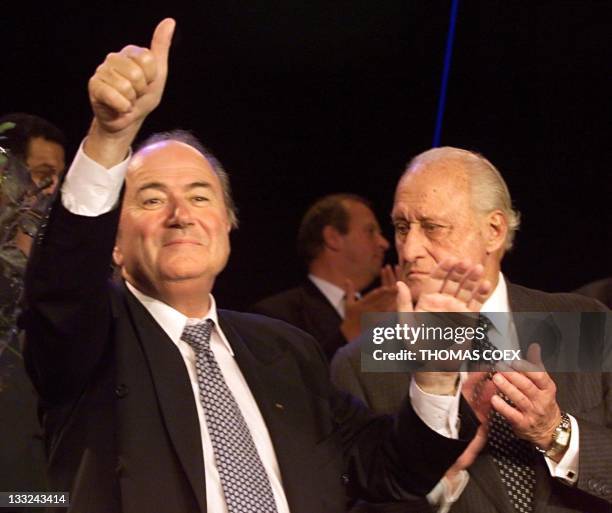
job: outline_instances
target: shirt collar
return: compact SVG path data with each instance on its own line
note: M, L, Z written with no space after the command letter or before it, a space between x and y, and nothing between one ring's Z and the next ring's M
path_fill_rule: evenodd
M169 305L157 299L151 297L141 292L128 282L124 282L128 288L162 328L173 342L177 344L181 338L185 326L197 324L210 318L214 323L214 330L219 336L223 344L232 356L234 355L233 351L231 347L219 325L215 299L212 294L209 294L210 304L210 308L207 314L202 318L189 318Z
M508 334L510 329L511 316L507 315L510 311L506 281L502 273L499 272L497 285L492 293L484 303L481 309L481 313L488 313L487 317L489 318L496 329L502 334ZM500 313L503 315L495 315L495 313Z
M345 291L336 285L312 274L309 274L308 277L322 293L343 318L344 316L344 303Z

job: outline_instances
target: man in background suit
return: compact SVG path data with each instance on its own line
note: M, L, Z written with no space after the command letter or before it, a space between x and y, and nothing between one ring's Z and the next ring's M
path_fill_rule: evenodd
M392 214L398 258L413 300L417 300L423 292L429 275L440 261L452 255L483 264L485 276L493 283L492 291L482 307L482 312L575 312L606 311L602 304L571 294L548 294L508 283L500 271L503 256L512 246L519 219L512 206L508 188L496 168L482 156L456 148L438 148L423 153L412 160L397 186ZM532 368L535 372L503 372L494 377L498 393L504 393L514 401L513 407L495 395L489 405L508 420L516 436L549 452L535 459L536 482L531 511L561 512L580 511L611 511L612 496L612 380L609 374L593 373L561 373L550 376L539 368ZM338 387L354 394L379 413L393 413L401 402L401 391L412 385L409 373L361 373L361 343L355 343L342 348L332 362L332 380ZM457 512L490 511L510 513L514 510L488 445L474 461L463 466L469 472L469 482L463 492L451 494L446 504L442 501L441 510ZM567 412L570 424L568 445L553 450L552 435L562 423L562 412ZM493 325L490 338L508 333L507 338L527 353L527 348L510 330L514 327ZM468 480L465 471L453 475L459 492Z
M359 403L331 386L324 356L311 336L284 323L259 316L218 310L210 292L229 255L229 232L236 223L226 174L213 156L183 135L161 134L130 157L130 146L147 115L159 104L167 75L167 59L175 21L167 19L158 24L149 49L129 46L107 56L88 83L94 118L88 134L74 160L42 234L37 239L26 281L28 307L22 319L27 330L26 361L39 395L47 447L51 490L70 490L70 512L101 513L249 512L254 513L343 513L349 496L361 496L374 501L401 500L425 493L467 447L479 424L472 411L453 386L422 383L424 393L451 394L463 418L458 436L446 437L433 431L408 400L395 419L373 416ZM442 269L435 291L420 298L416 309L457 308L463 311L477 311L489 287L478 268ZM111 253L122 274L121 284L109 282ZM457 299L444 288L465 290L466 299ZM467 272L476 279L467 291L464 281ZM117 208L124 179L123 208Z
M382 267L385 253L390 244L383 236L378 222L370 204L365 199L353 194L334 194L323 197L310 206L301 222L297 239L298 252L308 268L308 278L299 286L279 293L260 301L251 308L253 312L283 320L311 334L320 344L328 358L332 358L337 349L359 335L362 312L394 311L396 306L395 276L390 266ZM380 274L381 286L362 296L356 293L367 288Z
M608 277L588 283L573 291L578 294L596 299L601 302L609 308L612 308L612 277Z

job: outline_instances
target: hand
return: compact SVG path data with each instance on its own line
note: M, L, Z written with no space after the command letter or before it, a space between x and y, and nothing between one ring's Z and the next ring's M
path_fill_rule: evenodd
M484 302L491 291L491 283L484 278L484 268L481 264L474 265L469 261L450 258L440 263L433 271L424 285L424 292L420 295L419 300L415 306L414 311L419 312L479 312Z
M445 472L445 477L452 481L455 476L462 470L467 470L473 463L486 444L488 439L488 427L487 423L483 423L479 427L474 437L464 451L449 469Z
M96 70L95 74L90 78L88 86L90 102L94 113L94 118L83 148L88 156L109 169L124 159L145 118L160 102L166 82L168 66L168 55L175 26L175 21L169 17L160 22L156 28L152 37L150 49L130 45L125 47L118 53L109 53L104 61Z
M481 264L473 265L468 261L451 258L443 261L434 269L427 281L416 305L413 304L409 288L403 283L398 283L398 312L479 312L484 302L490 293L492 284L487 280L483 279L484 270ZM443 395L449 395L455 392L457 373L454 369L448 372L415 372L415 379L420 388L425 392ZM454 362L449 362L452 367Z
M354 285L351 280L346 279L345 294L345 318L340 326L340 330L348 341L358 337L361 331L361 318L364 313L371 312L394 312L396 307L397 288L396 285L397 278L394 270L390 265L386 265L381 270L381 286L369 292L359 299L356 299L356 291Z
M497 389L492 380L488 379L489 372L481 371L470 371L467 378L462 385L462 394L476 415L481 424L488 424L491 408L491 399L495 394Z
M527 361L517 361L512 363L511 368L504 364L497 365L502 370L494 375L493 381L499 391L512 401L513 405L509 404L498 395L494 395L491 400L492 407L502 415L510 424L517 437L527 440L543 449L549 449L552 443L552 436L561 419L561 413L556 398L556 386L549 374L545 371L541 358L541 352L539 344L531 344L527 353Z
M174 20L167 18L158 24L152 37L150 49L131 45L126 46L118 53L109 53L104 61L89 80L89 96L94 115L99 127L110 133L115 133L143 120L159 103L166 83L168 63L168 55L175 24Z

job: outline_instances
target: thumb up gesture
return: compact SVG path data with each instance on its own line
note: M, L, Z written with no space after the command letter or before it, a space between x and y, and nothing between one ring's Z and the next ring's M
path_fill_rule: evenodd
M94 115L94 124L97 130L107 135L120 136L125 132L134 137L145 118L160 102L166 82L168 67L168 55L175 26L175 21L168 17L158 24L153 34L149 48L128 45L117 53L109 53L90 79L88 86L89 96Z

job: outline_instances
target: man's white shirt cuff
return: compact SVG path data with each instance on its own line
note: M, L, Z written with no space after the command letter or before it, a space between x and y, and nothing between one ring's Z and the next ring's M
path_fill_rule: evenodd
M131 156L131 149L125 160L113 167L108 169L93 160L85 154L82 142L66 176L61 192L63 206L73 214L92 217L98 216L107 213L117 206L121 190Z
M459 431L458 418L459 403L461 395L461 385L464 379L463 373L460 373L460 384L457 388L456 392L453 396L445 395L437 395L424 392L417 384L413 376L410 384L409 395L411 403L415 411L422 421L432 430L445 437L457 439Z
M568 414L571 425L571 434L569 446L562 458L558 463L547 457L544 458L552 477L558 478L568 484L572 485L576 483L578 479L579 451L579 429L577 420L572 416Z

